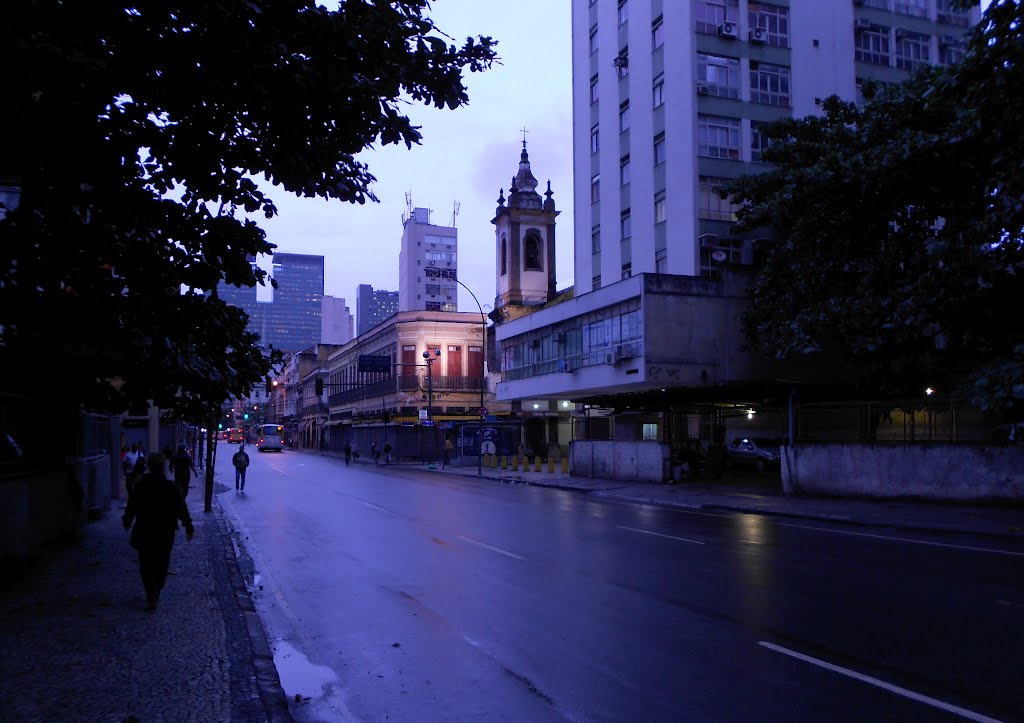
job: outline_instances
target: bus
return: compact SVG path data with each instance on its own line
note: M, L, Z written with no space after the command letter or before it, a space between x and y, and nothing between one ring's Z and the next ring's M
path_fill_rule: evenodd
M275 424L263 424L258 426L256 430L257 436L256 447L261 452L271 450L281 452L283 449L283 426Z
M227 429L227 441L230 443L236 443L240 444L244 442L244 434L243 429L236 427Z

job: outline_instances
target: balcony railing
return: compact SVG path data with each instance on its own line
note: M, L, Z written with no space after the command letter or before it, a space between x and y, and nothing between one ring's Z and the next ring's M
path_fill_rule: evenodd
M426 391L431 384L435 392L479 392L484 386L484 378L477 376L433 376L431 381L425 373L415 375L405 375L398 377L400 391L412 391L419 390Z
M299 409L299 415L304 417L313 415L322 414L326 415L328 412L328 404L319 401L312 403L301 405Z

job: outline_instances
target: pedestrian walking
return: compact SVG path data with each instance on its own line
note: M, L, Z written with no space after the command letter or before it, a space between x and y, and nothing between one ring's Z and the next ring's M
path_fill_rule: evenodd
M138 443L133 443L129 451L125 454L122 462L122 466L125 478L126 489L130 497L135 482L145 473L145 456Z
M454 449L454 445L450 437L446 437L444 445L442 464L442 468L450 463L451 453Z
M380 456L380 452L375 441L371 445L371 456L373 460L375 465L377 464Z
M232 458L232 462L235 468L235 482L236 492L240 491L244 492L246 477L246 471L250 461L247 453L245 452L244 443L242 443L237 451Z
M178 450L170 462L173 473L175 483L179 486L183 499L187 498L191 476L198 476L197 470L188 453L186 445L182 444L178 446Z
M352 453L353 459L358 460L360 456L358 442L352 441Z
M186 540L193 540L194 529L188 510L177 486L165 477L164 458L159 454L153 454L147 461L148 473L136 481L133 492L129 497L122 520L125 530L131 529L131 545L138 550L141 576L147 600L146 611L155 611L166 579L175 535L180 520L186 531Z
M350 464L352 457L352 446L350 442L346 441L344 445L344 452L346 466Z
M386 464L390 464L391 460L392 447L390 443L386 441L383 448L384 458Z

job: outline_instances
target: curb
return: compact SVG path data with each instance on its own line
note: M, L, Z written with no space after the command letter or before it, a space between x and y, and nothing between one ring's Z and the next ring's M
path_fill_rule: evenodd
M253 663L256 674L256 682L261 703L266 714L266 720L273 723L293 723L294 720L288 708L287 698L282 686L265 630L253 603L240 568L236 551L231 535L231 531L221 507L214 496L214 504L210 507L214 513L229 573L231 587L245 622L253 655Z

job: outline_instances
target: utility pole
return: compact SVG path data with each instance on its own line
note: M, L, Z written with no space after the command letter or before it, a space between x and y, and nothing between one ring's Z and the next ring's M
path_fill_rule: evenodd
M483 431L485 407L484 402L487 383L487 373L486 369L487 357L486 317L476 295L464 284L452 275L453 279L469 293L478 307L481 317L481 329L482 335L481 342L482 362L481 369L480 399L478 413L478 435L479 439L478 458L478 476L482 476Z

